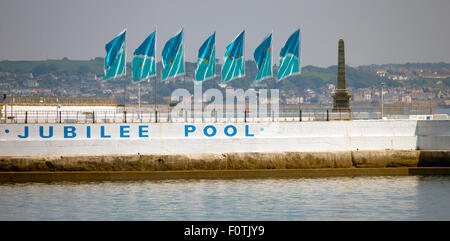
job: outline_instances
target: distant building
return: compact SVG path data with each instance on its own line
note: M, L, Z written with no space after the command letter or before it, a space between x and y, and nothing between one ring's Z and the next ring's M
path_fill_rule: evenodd
M39 87L39 83L35 80L33 79L30 79L26 80L23 82L24 86L33 88L35 87Z
M92 98L70 97L50 97L28 96L7 96L4 103L8 104L33 105L48 104L52 104L52 105L56 103L64 105L76 105L80 104L85 105L117 105L117 102L115 98ZM40 89L45 91L49 89Z
M400 102L405 103L412 103L412 99L411 96L407 95L408 96L402 96L402 101Z
M377 72L376 70L376 74L380 77L384 77L388 75L386 74L388 74L386 70L378 70Z
M300 97L288 97L290 98L286 98L286 104L298 104L300 99L298 98Z

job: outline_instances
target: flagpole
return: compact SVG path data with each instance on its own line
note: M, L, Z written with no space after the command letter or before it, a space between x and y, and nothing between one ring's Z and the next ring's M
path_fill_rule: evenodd
M155 91L155 99L154 104L155 106L154 107L156 112L157 104L157 79L159 78L155 78L155 89L154 87ZM161 82L162 80L162 71L161 73Z
M301 74L301 68L302 60L301 62L302 46L302 38L303 28L303 24L301 24L299 28L299 74Z
M141 102L140 98L141 100L140 95L140 82L138 82L138 119L141 120Z
M155 91L155 95L154 108L156 112L156 110L157 90L156 91L157 79L158 79L157 76L157 53L156 55L157 51L157 37L158 33L157 28L157 24L155 27L155 76L156 74L155 79L155 85L154 87ZM161 79L162 77L162 71L161 73Z
M181 45L182 49L183 63L183 68L184 72L183 76L184 88L186 91L186 74L187 76L186 63L185 53L184 44L185 35L184 31L184 27L183 26L181 31L183 32ZM193 114L195 120L195 103L194 105L194 109ZM192 104L189 108L191 114L192 110ZM186 111L186 121L187 119L187 109Z
M275 77L276 79L275 72L273 70L273 66L276 64L273 62L274 56L274 52L275 52L273 48L273 44L274 40L273 35L273 30L272 28L272 33L271 50L271 60L272 64L271 62L272 79L272 89L274 89ZM279 66L277 72L277 74L279 70Z
M274 65L273 58L274 54L273 43L274 41L272 40L274 40L273 36L274 38L273 34L273 30L272 28L271 39L272 37L271 42L271 47L270 45L271 51L270 50L271 58L271 64L270 68L272 75L272 79L275 77L273 77L274 75L273 67ZM272 87L274 87L273 85Z
M183 26L181 31L183 32L181 45L182 51L183 63L183 67L184 73L183 75L184 89L186 89L186 76L187 74L185 61L186 61L185 57L184 42L185 35L184 30Z
M127 66L126 58L127 54L126 56L127 50L126 52L127 47L126 36L125 34L125 40L123 41L125 41L124 45L125 43L124 53L125 51L124 56L125 54L124 65L124 90L125 90L124 92L126 95L126 86L127 82L125 81L126 77L125 79L126 75L126 64ZM126 32L127 30L127 25L126 27L123 32Z
M243 43L243 52L242 54L244 55L242 55L244 71L244 76L243 74L242 78L245 78L245 47L246 33L244 32ZM244 31L245 31L246 30L242 30Z

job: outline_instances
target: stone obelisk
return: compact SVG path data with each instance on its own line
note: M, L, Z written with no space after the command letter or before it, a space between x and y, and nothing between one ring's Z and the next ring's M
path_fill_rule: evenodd
M346 89L345 65L344 39L343 41L343 39L339 39L338 48L338 65L337 84L337 88L335 93L333 97L333 107L332 112L350 112L350 99L351 95L349 95Z

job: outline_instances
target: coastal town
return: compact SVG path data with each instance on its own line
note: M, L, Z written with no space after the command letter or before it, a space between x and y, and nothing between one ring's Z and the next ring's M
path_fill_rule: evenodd
M360 66L355 68L348 67L348 73L347 88L351 94L351 102L356 104L360 103L375 104L380 103L382 96L385 103L398 103L429 102L439 106L450 107L450 64L441 64L417 64ZM86 64L63 70L56 65L40 65L28 70L17 69L2 67L2 63L11 61L0 61L0 93L4 96L50 96L73 97L115 97L120 104L133 105L137 104L138 98L138 85L131 81L130 73L123 77L103 82L101 70L94 67L102 64L102 57L91 61L91 65ZM256 74L256 67L251 64L246 64L246 76L240 80L236 80L231 83L235 88L276 88L280 90L281 103L289 105L308 104L326 106L332 104L332 96L336 89L335 82L336 75L335 67L323 68L309 66L303 67L300 75L290 77L282 81L265 80L255 86L252 80ZM177 88L192 88L194 63L187 63L187 75L168 82L161 82L158 77L141 83L141 105L156 103L162 104L170 102L170 93ZM209 87L220 88L220 78L215 78L206 83ZM61 61L71 61L66 59Z

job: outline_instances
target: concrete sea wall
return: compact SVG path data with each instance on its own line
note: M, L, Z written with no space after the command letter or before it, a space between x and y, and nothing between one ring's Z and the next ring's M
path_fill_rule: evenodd
M0 157L0 171L157 171L180 170L233 170L256 169L308 169L331 168L377 168L400 167L450 167L450 151L387 150L383 151L349 151L327 152L289 152L257 153L253 152L241 153L206 154L179 154L157 155L78 155L22 157Z
M353 168L439 166L448 166L450 145L450 120L369 120L363 121L297 122L206 123L129 123L107 124L0 124L0 171L74 171L78 170L91 171L134 171L185 170L290 169L319 168Z
M450 120L369 120L365 121L295 122L211 123L141 123L97 124L8 124L0 125L0 156L81 155L167 154L212 154L250 152L354 151L359 150L450 150Z

